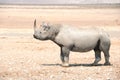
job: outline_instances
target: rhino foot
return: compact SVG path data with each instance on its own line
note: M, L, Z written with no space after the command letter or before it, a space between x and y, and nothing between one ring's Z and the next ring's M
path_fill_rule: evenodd
M107 65L105 66L110 65L111 65L110 62L105 62L104 65Z
M62 67L69 67L69 64L68 63L64 63L63 62Z
M98 66L98 64L94 63L92 63L91 66Z

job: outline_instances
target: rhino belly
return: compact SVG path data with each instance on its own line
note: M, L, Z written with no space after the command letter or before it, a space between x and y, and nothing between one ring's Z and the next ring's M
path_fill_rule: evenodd
M80 52L85 52L95 49L92 47L84 47L86 48L80 47L73 47L71 51Z
M71 50L71 51L80 52L86 52L92 50L96 47L98 41L96 40L97 41L93 41L89 42L91 41L86 42L82 42L74 44Z

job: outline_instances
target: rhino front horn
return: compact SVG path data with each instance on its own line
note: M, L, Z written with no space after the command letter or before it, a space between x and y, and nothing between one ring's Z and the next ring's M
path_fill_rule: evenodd
M36 28L36 18L34 21L34 28Z

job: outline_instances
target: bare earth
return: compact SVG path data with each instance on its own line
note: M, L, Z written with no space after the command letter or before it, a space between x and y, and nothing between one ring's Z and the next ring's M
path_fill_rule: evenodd
M13 8L0 8L0 80L119 80L120 78L120 8L101 8L103 9L97 8L88 8L82 9L84 8L70 9L44 9L38 8L40 9L33 8L35 9ZM101 60L99 65L97 66L90 66L90 65L94 60L94 52L92 51L86 53L72 52L71 51L70 60L70 67L61 67L60 52L60 50L58 46L51 41L41 41L34 39L32 35L33 33L33 22L36 17L38 23L39 23L43 21L47 21L51 23L59 23L66 24L79 27L97 27L102 28L109 33L111 38L110 61L113 64L110 66L105 66L103 65L104 61L104 56L102 53L102 60Z

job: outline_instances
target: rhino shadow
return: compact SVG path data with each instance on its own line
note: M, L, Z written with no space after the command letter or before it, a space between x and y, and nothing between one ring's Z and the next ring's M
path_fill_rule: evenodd
M70 64L69 67L76 67L83 66L87 67L100 66L106 66L108 65L100 64L95 65L89 64ZM47 66L61 66L61 64L42 64L40 65ZM109 65L109 66L113 66L111 65L113 64Z

